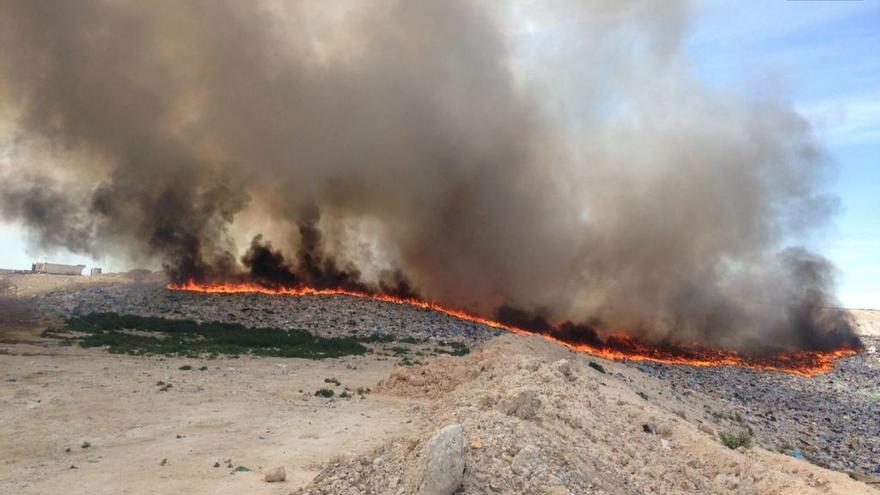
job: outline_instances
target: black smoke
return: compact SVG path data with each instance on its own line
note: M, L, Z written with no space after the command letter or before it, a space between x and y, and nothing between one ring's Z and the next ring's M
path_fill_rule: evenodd
M0 4L0 133L4 148L0 216L23 225L36 246L163 265L172 281L253 280L269 286L304 285L421 297L488 315L505 308L522 308L509 322L539 313L544 320L522 321L536 328L552 322L578 322L553 327L588 340L619 330L654 342L702 343L733 349L760 348L770 342L793 348L823 348L853 337L847 321L825 310L835 304L833 272L822 258L792 246L828 221L837 204L821 190L831 165L806 121L782 98L721 91L703 86L691 73L683 44L690 12L685 2L595 1L554 0L526 10L502 3L461 0L349 2L196 0L168 2L2 0Z

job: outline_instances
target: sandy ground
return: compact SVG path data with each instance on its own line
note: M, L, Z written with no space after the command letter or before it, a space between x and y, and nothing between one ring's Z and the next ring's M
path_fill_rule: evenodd
M274 358L252 358L203 360L152 358L112 355L99 349L61 348L54 344L20 343L3 345L6 353L0 357L0 439L0 454L5 466L0 472L0 492L26 494L65 493L69 494L168 493L209 494L284 493L311 480L323 463L340 454L373 448L386 438L407 433L409 415L420 408L420 401L374 394L348 399L323 399L312 395L317 388L330 387L323 379L334 377L350 388L371 387L390 372L391 363L371 357L316 361ZM288 473L288 483L269 484L262 481L262 470L283 465ZM254 471L232 474L227 459L233 467L244 466ZM159 392L158 381L174 385L167 392ZM194 370L178 369L188 363Z
M369 356L318 361L280 358L196 359L113 355L101 349L72 348L38 336L47 322L31 322L26 298L41 293L98 284L132 283L124 276L83 277L6 275L0 278L5 297L0 298L0 446L0 493L35 494L156 494L177 493L200 494L283 494L310 481L325 463L337 456L371 449L389 437L406 434L413 424L410 417L423 406L421 401L372 393L346 400L314 397L315 389L373 387L392 370L393 362ZM282 465L288 474L286 483L264 483L262 470ZM340 387L323 382L331 376L343 383ZM252 471L230 474L239 465ZM173 385L162 393L158 381ZM178 369L190 364L192 371Z
M326 468L302 494L373 493L416 494L430 437L446 425L461 424L466 439L465 466L462 494L684 494L875 494L875 489L839 473L757 446L732 450L719 443L716 432L728 429L730 425L700 421L705 396L673 397L667 383L651 378L631 366L569 351L542 338L505 335L491 340L470 355L459 359L438 358L424 366L397 369L381 386L383 392L413 398L434 397L436 406L413 438L392 442L371 453ZM592 360L604 366L604 374L589 366ZM648 423L657 433L645 432Z
M547 452L548 465L581 455L591 470L582 479L596 478L601 493L679 493L675 487L695 479L719 493L875 493L874 489L808 463L755 447L743 453L727 449L683 417L680 402L642 401L636 391L662 396L663 384L622 363L602 362L611 373L599 376L585 365L592 357L567 351L536 337L507 336L494 339L465 358L436 358L425 366L394 370L394 362L371 355L321 361L275 358L176 359L112 355L100 349L69 347L38 337L47 322L30 320L25 299L37 293L90 283L120 283L119 277L1 277L6 297L0 299L0 473L0 493L130 494L283 494L317 480L304 493L335 493L322 481L335 472L351 473L351 483L385 482L390 476L381 469L393 469L405 482L420 465L412 445L425 441L436 428L451 421L462 422L470 435L476 433L485 447L471 447L465 493L480 493L484 477L508 468L523 438ZM546 406L537 419L523 420L501 413L508 395L524 387L536 387ZM369 387L375 390L361 399L315 398L315 389L332 386L323 381L332 376L350 388ZM543 493L511 473L500 493ZM551 376L559 359L570 360L579 377L570 383ZM640 427L643 421L672 425L668 439L645 436ZM289 476L285 483L264 483L261 471L283 465ZM394 445L410 445L393 465ZM374 459L387 449L389 461L377 468ZM696 397L687 405L697 411L701 406ZM237 465L252 470L232 474ZM159 381L173 386L160 392ZM620 478L622 485L600 480ZM741 491L742 486L757 487L755 491Z
M864 309L854 309L848 311L852 316L858 333L863 335L880 336L880 310Z
M89 286L131 283L149 280L157 280L160 275L147 275L107 274L88 276L67 276L43 274L10 274L0 274L0 293L10 297L28 297L59 289L70 290Z

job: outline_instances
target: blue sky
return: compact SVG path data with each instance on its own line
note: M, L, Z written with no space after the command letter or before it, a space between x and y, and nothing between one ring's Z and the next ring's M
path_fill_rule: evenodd
M731 87L765 82L770 88L780 88L799 111L808 118L838 167L829 188L840 199L841 209L833 224L816 236L810 247L828 256L840 270L838 294L845 306L880 308L880 54L880 2L874 1L706 1L698 5L687 47L698 76L714 86Z
M686 48L697 76L713 86L736 88L754 88L763 84L768 90L781 92L809 119L837 165L837 172L828 188L840 198L841 209L834 222L813 239L810 247L830 257L840 271L838 295L846 307L880 307L880 144L880 50L880 1L868 0L861 1L707 0L696 4ZM44 253L30 251L23 232L17 226L0 224L0 268L28 268L34 259L41 258L114 268L113 260L95 260L62 252Z

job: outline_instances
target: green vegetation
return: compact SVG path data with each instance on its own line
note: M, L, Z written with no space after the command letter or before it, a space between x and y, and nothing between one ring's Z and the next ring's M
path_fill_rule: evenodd
M594 361L590 361L587 365L594 369L603 374L607 373L606 372L604 368L601 364L599 364Z
M179 366L179 370L185 370L187 371L192 370L192 366L190 365L184 365L180 367Z
M400 360L399 364L403 366L411 366L424 364L420 361L416 360L411 360L408 356L405 356Z
M720 431L719 436L722 444L731 449L736 449L740 447L750 448L752 444L752 436L747 432L743 432L736 434L728 434Z
M325 388L321 388L316 391L314 395L317 396L326 398L330 398L334 396L335 394L334 390Z
M469 354L470 350L466 344L462 342L455 341L451 341L447 342L439 342L440 347L434 349L434 352L440 354L446 354L454 356L463 356ZM442 347L447 347L450 349L445 349Z
M648 396L645 392L639 391L636 394L644 400L648 401Z
M395 341L395 336L388 334L379 334L375 333L367 337L361 337L357 339L359 342L368 343L389 343Z
M337 386L339 386L341 383L334 377L330 378L325 378L324 381L326 383L333 384Z
M197 357L206 355L211 358L221 355L237 357L241 354L250 354L260 356L291 357L318 359L364 354L368 349L353 338L326 338L314 336L304 330L286 330L275 328L249 328L240 324L212 322L208 323L199 323L189 320L175 320L157 317L145 317L112 313L95 313L71 318L63 329L46 329L43 336L78 342L81 347L105 347L109 352L136 355L159 355Z

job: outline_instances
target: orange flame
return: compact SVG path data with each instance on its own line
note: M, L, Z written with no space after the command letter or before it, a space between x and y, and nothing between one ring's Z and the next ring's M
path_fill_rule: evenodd
M778 371L806 376L831 371L837 359L857 354L859 349L843 349L823 351L796 351L760 357L748 357L734 351L692 348L660 347L635 340L623 335L617 335L607 341L616 343L598 347L581 343L563 341L553 336L534 332L461 310L414 298L404 298L387 295L341 289L318 289L304 286L271 288L252 283L217 283L203 284L191 280L183 284L168 284L167 289L195 292L228 294L247 293L257 293L273 295L306 296L339 295L369 299L431 310L464 320L523 335L539 335L551 341L575 351L583 352L613 360L646 361L668 364L678 364L699 367L710 367L724 365L743 366L768 371Z

